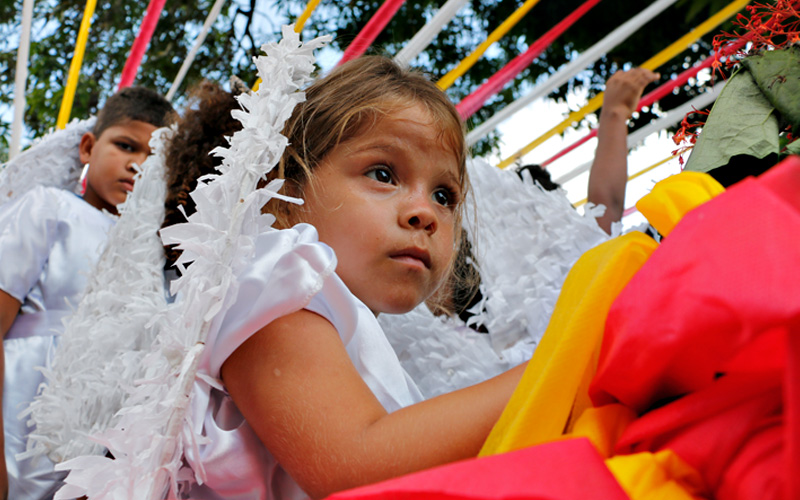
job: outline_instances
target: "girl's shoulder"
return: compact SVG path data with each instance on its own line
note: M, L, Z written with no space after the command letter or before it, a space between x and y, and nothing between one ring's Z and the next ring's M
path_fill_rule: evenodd
M213 376L218 376L220 367L235 349L270 321L305 308L335 274L336 256L329 246L319 241L316 229L308 224L300 224L288 229L274 229L259 234L253 243L253 257L240 269L235 271L236 279L227 292L232 298L231 305L225 313L218 331L211 334L208 345L214 346L210 352L208 371Z

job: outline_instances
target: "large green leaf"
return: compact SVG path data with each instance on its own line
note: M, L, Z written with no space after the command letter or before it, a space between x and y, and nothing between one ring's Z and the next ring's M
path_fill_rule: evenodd
M800 155L800 140L796 139L786 147L786 153L789 154Z
M776 108L783 118L797 130L800 125L800 48L795 47L783 50L769 51L760 54L748 57L742 61L744 65L752 75L756 83L771 104Z
M738 71L728 82L718 98L699 137L686 166L686 170L704 172L726 165L734 155L749 155L760 159L779 150L779 127L774 108L761 92L748 71Z

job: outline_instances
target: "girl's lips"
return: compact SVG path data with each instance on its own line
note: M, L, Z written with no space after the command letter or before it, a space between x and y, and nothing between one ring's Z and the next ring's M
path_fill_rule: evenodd
M393 259L410 263L423 265L426 269L430 269L431 265L431 259L430 255L426 250L417 248L411 248L402 250L391 255Z
M123 179L124 180L120 180L120 181L124 186L127 191L131 191L133 190L134 182L133 180Z

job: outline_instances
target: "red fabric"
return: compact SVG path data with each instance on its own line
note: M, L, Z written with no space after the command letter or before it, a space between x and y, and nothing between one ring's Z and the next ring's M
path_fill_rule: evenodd
M361 31L347 48L337 66L342 64L350 60L360 57L371 45L378 35L385 27L406 0L386 0L367 23Z
M776 195L768 182L748 179L687 215L617 298L609 314L598 370L591 389L592 400L598 405L619 401L641 413L659 401L680 396L709 386L726 361L771 328L792 324L800 315L800 302L790 299L800 295L800 282L793 271L800 268L800 253L796 244L800 226L800 195L790 200ZM796 158L773 170L779 185L796 175L800 161Z
M630 500L605 466L602 458L587 439L574 439L550 443L509 453L468 460L408 475L398 478L332 495L329 500L408 499L419 500L492 499L569 500L584 500L588 498L601 498L605 500Z
M616 444L616 454L670 449L701 473L711 496L719 500L798 499L798 428L800 336L800 279L800 248L797 244L800 227L800 157L790 158L757 179L747 179L713 200L687 214L617 298L609 314L597 371L589 392L595 405L620 401L642 415L627 428Z
M480 109L487 100L498 92L528 66L564 32L601 0L588 0L577 9L557 24L529 46L525 52L519 55L511 61L477 89L463 99L456 107L463 120L467 119Z
M787 362L785 394L785 399L787 403L786 414L786 422L787 430L785 438L786 446L786 457L784 471L788 479L786 487L786 499L800 499L800 447L800 329L795 329L788 334Z
M159 18L165 4L166 0L151 0L148 6L145 17L130 52L129 56L123 69L118 87L118 91L132 84L135 79L137 73L144 55L150 42Z

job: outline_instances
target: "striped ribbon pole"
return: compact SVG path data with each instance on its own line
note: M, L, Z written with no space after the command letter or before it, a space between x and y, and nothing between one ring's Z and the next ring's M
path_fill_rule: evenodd
M151 40L166 0L151 0L147 9L138 34L131 48L129 56L123 69L117 90L120 90L131 85L134 81L142 60Z
M701 37L735 14L752 0L736 0L725 8L660 52L641 65L641 67L653 70L674 57L684 50ZM498 168L504 168L534 149L551 137L564 131L575 123L602 106L603 98L603 92L591 99L582 109L570 113L566 119L521 149L498 164Z
M586 0L581 6L557 24L529 46L525 52L519 55L511 61L477 89L463 99L456 107L463 120L466 120L481 108L488 99L497 93L509 82L525 69L561 35L601 0Z
M57 120L57 129L64 129L69 120L73 104L82 63L88 38L88 34L96 4L96 0L87 0L76 44L76 48L69 68L68 79Z
M667 112L666 115L652 122L627 136L627 148L631 149L635 147L645 140L648 136L661 131L680 122L688 113L694 110L705 108L714 102L724 86L724 82L715 84L713 88L695 97L683 104ZM553 182L564 185L563 184L573 179L579 175L589 170L594 161L588 161L576 168L562 175Z
M512 28L540 1L538 0L526 0L522 5L497 28L492 32L481 45L436 83L443 90L449 88L456 80L470 69L480 58L487 49L506 34Z
M620 26L568 64L541 84L537 85L531 92L513 102L495 114L488 120L469 132L466 143L471 146L494 129L501 123L532 102L547 95L552 91L570 80L576 75L592 64L610 50L618 45L643 25L665 10L678 0L658 0Z

